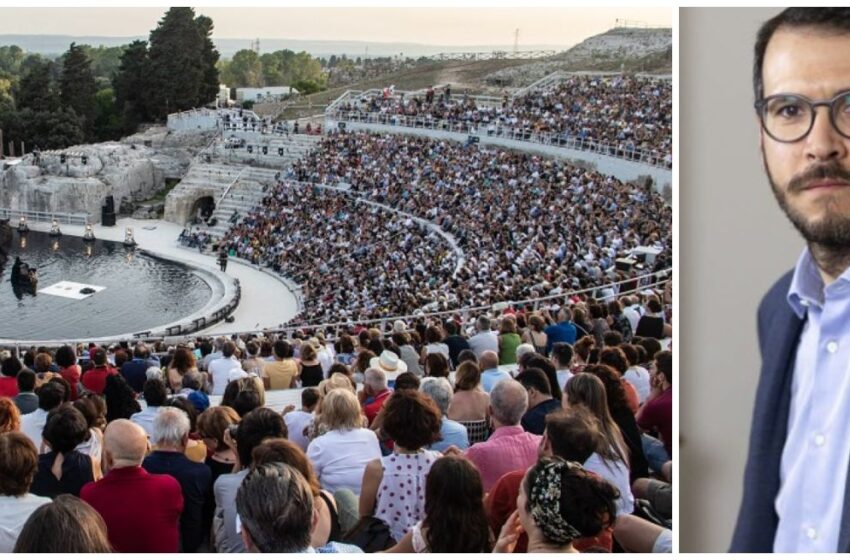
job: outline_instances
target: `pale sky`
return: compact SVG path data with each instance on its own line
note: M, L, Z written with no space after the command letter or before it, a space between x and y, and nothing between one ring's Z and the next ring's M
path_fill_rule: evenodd
M354 40L376 42L406 42L441 45L513 44L515 29L520 28L519 44L571 45L613 27L617 18L662 26L672 26L672 8L557 8L553 7L399 8L343 8L335 7L307 8L291 7L229 8L208 6L196 8L196 13L212 17L215 27L214 38L277 38L313 40ZM92 36L147 36L167 9L159 7L127 8L23 8L1 7L0 12L0 34L34 34Z

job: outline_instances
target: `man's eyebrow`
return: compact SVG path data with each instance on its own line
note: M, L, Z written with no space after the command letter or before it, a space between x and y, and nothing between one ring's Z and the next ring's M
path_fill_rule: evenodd
M779 91L775 93L766 94L762 97L764 98L780 96L790 96L803 97L814 101L814 99L809 96L799 93L791 91ZM842 94L850 94L850 85L836 88L830 95L829 100Z

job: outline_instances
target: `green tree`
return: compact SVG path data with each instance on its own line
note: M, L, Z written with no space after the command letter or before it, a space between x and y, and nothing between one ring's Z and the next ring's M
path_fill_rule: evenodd
M195 20L196 25L203 40L203 45L201 51L201 58L203 66L203 74L199 90L199 94L197 105L202 106L214 100L218 94L219 90L220 80L217 64L219 58L219 54L212 40L213 22L209 17L203 16L198 16Z
M116 105L114 90L111 88L105 88L98 91L95 97L96 101L96 115L94 128L96 141L105 141L117 139L121 137L123 130L123 124L121 116Z
M148 71L149 63L147 55L147 42L137 40L128 45L122 54L118 71L113 80L116 112L120 115L123 131L130 133L135 132L139 124L150 119L144 99L148 89Z
M59 107L59 100L52 83L52 69L53 63L41 59L41 57L35 60L28 56L24 62L30 61L25 72L20 80L17 90L14 95L18 109L31 109L35 111L56 111Z
M60 80L60 96L63 108L73 109L80 118L85 139L93 138L95 117L97 109L95 100L96 88L95 81L91 69L91 61L86 55L84 49L72 42L69 49L63 56L63 69Z
M202 53L204 49L205 42L196 23L193 8L175 7L168 10L156 28L150 34L148 86L146 92L148 112L153 119L164 119L169 113L190 109L197 106L202 90L201 85L205 75Z
M232 87L263 87L263 65L255 51L247 49L243 49L235 53L228 67L228 79L227 83Z

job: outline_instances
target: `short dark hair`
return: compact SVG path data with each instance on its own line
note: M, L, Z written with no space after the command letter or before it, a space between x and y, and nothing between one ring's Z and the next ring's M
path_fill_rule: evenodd
M262 400L258 390L240 390L236 395L233 402L233 407L240 416L243 417L252 411L257 409L262 406Z
M394 384L394 389L397 390L409 389L418 390L420 385L420 380L416 375L410 372L405 372L398 375Z
M55 361L57 365L64 369L76 364L77 358L74 348L69 345L64 345L57 349L55 356Z
M232 357L235 353L237 348L235 343L228 341L223 345L222 349L222 353L223 357L228 358Z
M281 437L288 438L288 431L281 415L267 408L259 408L248 413L241 419L236 435L238 456L242 465L251 465L252 453L253 449L259 445L265 438Z
M458 355L458 362L455 367L459 366L463 362L473 362L477 364L477 357L474 351L470 349L463 349Z
M621 333L617 331L608 331L603 334L603 345L607 347L615 347L620 345L624 341L623 337Z
M102 347L97 347L90 354L92 362L97 366L101 366L106 365L107 361L107 353Z
M24 364L15 356L11 356L2 362L2 365L0 365L0 372L3 376L12 377L16 377L19 372L24 368Z
M409 450L416 450L440 440L441 412L432 399L426 395L415 390L396 390L385 403L382 412L383 416L382 431L397 444Z
M569 344L564 342L558 342L553 344L551 354L552 358L556 360L559 364L569 365L574 355L573 347Z
M65 399L65 390L64 386L58 383L48 382L41 386L37 392L39 400L39 408L46 411L49 411L57 407L63 403Z
M301 397L301 401L302 407L311 409L316 406L319 400L321 395L319 391L316 387L307 387L302 390Z
M568 409L552 412L546 416L546 435L551 445L553 454L562 459L582 464L587 461L594 452L604 444L598 422L594 416L583 407L572 407Z
M641 339L638 345L642 347L645 351L647 360L651 360L654 359L655 355L662 350L661 344L657 339L653 338L646 337Z
M38 469L38 453L32 441L20 431L13 431L0 434L0 495L7 496L23 496L28 492Z
M817 27L827 30L840 33L850 33L850 8L846 7L793 7L786 9L763 24L757 33L754 51L753 82L755 99L760 101L764 96L763 71L764 58L768 44L774 33L781 27Z
M284 340L277 340L274 344L273 349L275 356L282 359L288 358L292 356L292 348L290 344Z
M531 389L535 389L542 394L551 395L551 385L544 372L538 368L527 368L516 377L516 381L520 382L526 390Z
M34 390L36 379L36 374L30 368L22 368L17 375L17 384L19 392L31 392Z
M65 454L70 452L86 439L89 427L86 417L70 403L66 403L51 411L48 415L42 434L43 439L48 442L52 451Z
M549 382L551 394L555 399L561 400L563 393L562 387L559 385L556 368L552 361L541 355L536 353L532 353L530 358L525 363L525 367L532 368L537 368L543 372Z
M164 405L167 399L168 394L165 384L161 379L155 378L146 380L143 386L143 396L148 407L156 407Z

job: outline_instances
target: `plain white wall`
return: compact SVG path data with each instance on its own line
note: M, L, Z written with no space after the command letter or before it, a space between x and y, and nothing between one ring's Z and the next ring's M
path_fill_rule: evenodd
M680 501L679 540L681 552L722 552L728 550L739 504L755 388L760 366L757 344L755 312L762 295L782 273L792 268L804 244L776 204L762 166L758 143L758 126L753 107L752 68L754 39L758 26L781 10L777 9L696 8L680 10L679 35L679 141L680 183L678 187L680 219L680 349Z

